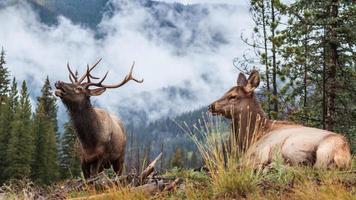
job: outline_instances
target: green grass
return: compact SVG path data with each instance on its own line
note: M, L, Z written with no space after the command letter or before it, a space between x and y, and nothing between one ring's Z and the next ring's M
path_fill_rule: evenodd
M269 166L260 168L251 163L248 154L248 149L262 134L264 123L257 118L257 124L254 130L256 130L251 141L244 141L244 147L240 149L237 145L238 141L230 133L226 132L227 128L215 123L203 121L206 132L200 131L203 129L196 127L195 131L188 130L187 133L195 143L209 172L196 172L192 170L188 170L173 168L161 176L169 179L182 178L183 184L171 192L164 192L154 196L147 195L133 191L132 188L113 188L108 191L109 195L97 197L104 199L112 199L110 195L116 198L128 200L139 199L191 199L195 200L208 199L302 199L335 199L356 200L356 173L353 171L356 167L356 156L353 157L353 168L349 171L327 170L320 170L305 166L289 166L284 164L282 158L278 152Z
M350 171L324 170L319 170L308 167L298 167L282 165L279 160L275 160L268 168L262 170L258 170L246 167L229 165L218 169L214 172L205 173L191 170L177 169L177 168L170 170L161 176L170 179L174 179L178 177L183 180L183 185L170 192L165 192L152 196L139 191L135 191L133 188L118 186L98 191L94 189L89 189L85 191L71 193L67 195L68 198L79 199L110 199L140 200L157 199L161 200L166 199L191 199L195 200L208 199L274 199L308 200L311 199L322 200L327 199L356 200L356 174ZM23 182L22 185L10 185L7 187L5 199L30 199L33 185Z
M293 166L285 165L281 156L277 153L271 164L264 168L260 168L255 166L249 162L247 150L250 142L246 142L246 148L242 149L238 149L234 140L227 140L229 133L222 131L227 129L214 128L214 124L206 124L208 133L200 132L201 136L188 133L196 144L209 172L198 172L191 170L174 168L161 175L165 178L173 180L179 178L183 180L183 184L170 192L163 192L152 196L129 187L117 186L98 191L90 187L85 191L75 192L68 194L67 198L80 199L112 199L137 200L156 199L161 200L190 199L194 200L213 199L279 199L302 200L316 199L317 200L332 199L339 200L356 200L356 157L353 156L352 169L348 171L328 170L320 170L305 166ZM14 189L10 184L6 193L7 199L26 199L22 192L18 192L18 186ZM31 185L24 183L22 191L30 191L26 194L31 194ZM229 145L233 151L227 150ZM259 126L257 130L261 130Z

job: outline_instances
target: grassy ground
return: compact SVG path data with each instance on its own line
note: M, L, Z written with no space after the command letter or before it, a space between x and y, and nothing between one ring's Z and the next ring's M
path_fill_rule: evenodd
M133 188L117 186L98 191L94 189L90 189L86 191L73 192L65 196L69 199L122 199L126 200L163 199L245 199L296 199L306 200L315 199L326 200L324 199L356 200L356 171L317 170L310 167L295 167L282 165L281 161L275 160L269 167L259 170L233 165L218 169L212 172L198 172L191 170L185 170L173 169L165 173L163 176L172 179L179 177L184 181L181 185L170 192L163 192L152 196L136 190ZM9 199L37 199L31 193L33 185L23 185L7 192L2 198ZM353 160L354 170L356 166L355 157Z
M270 165L263 168L253 167L247 162L245 150L239 150L236 146L236 142L229 142L234 140L226 140L228 134L222 133L218 128L210 129L207 127L210 131L199 135L188 133L196 144L201 155L205 163L207 170L202 172L184 169L172 169L163 174L164 178L171 179L180 178L183 180L182 184L170 192L164 191L154 195L149 195L134 188L119 186L99 190L89 189L84 191L68 193L65 197L69 199L110 199L137 200L156 199L160 200L173 199L190 199L194 200L211 199L271 199L308 200L312 199L319 200L356 200L356 156L353 156L353 161L352 168L348 171L326 170L319 170L312 167L300 166L292 166L284 165L281 157L277 154ZM33 186L26 184L14 189L10 187L9 188L4 199L36 199L31 192ZM229 151L227 147L231 147Z
M127 200L146 199L230 199L299 199L303 200L318 199L323 200L328 199L339 200L356 200L356 173L351 171L317 170L310 167L298 167L284 166L276 161L267 168L263 170L258 170L246 168L227 168L214 172L219 174L215 176L210 173L202 172L198 172L191 170L183 170L173 169L164 174L165 177L170 178L180 177L184 180L182 185L178 187L172 192L164 192L154 195L148 195L143 192L136 191L132 188L124 187L117 187L98 192L93 191L82 193L72 193L67 198L80 199L123 199ZM356 158L353 163L356 164Z
M356 156L353 157L353 167L348 171L326 170L315 169L310 166L289 166L284 164L281 156L277 153L271 164L265 168L251 167L247 154L244 149L248 149L250 143L254 143L254 141L246 141L245 148L240 150L236 145L235 138L227 133L222 132L220 128L206 124L206 128L207 132L203 132L199 135L187 132L195 142L207 168L206 172L198 172L191 170L185 170L173 169L162 175L171 179L179 178L183 179L183 183L172 192L163 192L153 196L127 187L121 187L111 188L106 191L90 197L90 199L123 199L127 200L146 199L191 199L195 200L208 199L272 199L308 200L312 199L321 200L356 200ZM262 130L260 126L254 130ZM256 136L263 133L255 132ZM233 138L229 141L225 138ZM79 197L73 195L69 197Z

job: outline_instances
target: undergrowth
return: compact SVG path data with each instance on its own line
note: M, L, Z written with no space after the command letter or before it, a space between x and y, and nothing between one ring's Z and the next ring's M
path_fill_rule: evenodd
M341 200L356 200L356 157L353 155L353 166L349 171L327 170L315 169L309 166L292 166L286 165L278 152L270 164L264 167L256 166L249 161L248 147L254 143L254 141L246 141L244 149L240 149L237 145L236 137L226 132L226 127L220 128L219 124L209 123L203 121L204 128L197 126L195 132L187 131L189 135L195 143L205 163L205 170L198 171L174 168L160 175L166 178L174 180L176 178L182 179L183 183L172 191L159 193L153 196L129 187L117 186L98 191L94 189L68 194L67 199L121 199L125 200L168 199L190 199L194 200L213 199L276 199L307 200L313 199L318 200L330 199ZM7 190L5 192L5 199L26 199L31 198L31 185L25 183L23 192L14 191L11 185L6 186ZM259 127L255 127L257 136L263 128ZM263 126L264 122L260 122L257 126Z

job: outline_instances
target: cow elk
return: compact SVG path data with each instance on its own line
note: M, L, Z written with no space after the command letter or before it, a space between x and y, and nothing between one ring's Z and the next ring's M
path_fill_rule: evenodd
M237 85L228 90L221 98L214 102L209 107L209 111L214 115L221 115L232 120L232 132L235 136L237 148L243 149L244 141L252 141L259 123L264 125L258 132L264 132L246 150L246 154L249 155L249 159L254 164L261 166L269 164L276 155L277 151L281 155L284 161L292 165L307 164L312 165L317 168L327 169L334 167L341 169L346 169L350 167L351 163L351 155L349 145L345 138L342 135L332 132L315 128L307 127L288 122L272 120L268 119L256 97L254 91L258 86L260 82L260 77L258 71L253 70L248 79L241 72L238 77Z
M77 134L79 142L78 148L81 160L81 165L84 176L87 178L100 172L105 168L113 167L113 169L119 176L122 172L123 168L126 140L125 130L122 122L115 116L102 109L93 107L90 100L90 97L100 95L108 89L119 88L131 80L140 83L144 80L138 80L132 77L133 64L129 73L120 83L112 85L105 85L103 83L106 78L108 73L98 82L92 82L93 79L100 79L91 75L91 71L98 65L101 59L91 67L87 66L86 72L79 78L73 73L68 64L69 76L71 83L67 83L60 81L55 83L56 90L55 95L60 98L68 110Z

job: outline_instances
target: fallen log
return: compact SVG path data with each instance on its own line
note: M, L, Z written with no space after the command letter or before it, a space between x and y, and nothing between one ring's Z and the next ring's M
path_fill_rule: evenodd
M164 191L172 191L176 186L182 182L183 181L179 178L176 178L174 181L167 185L164 189Z
M154 170L157 163L162 156L162 151L147 167L141 174L140 177L140 183L143 184L143 180L147 178Z
M133 191L141 192L147 195L154 195L164 190L165 186L164 182L161 179L160 181L149 183L133 188L135 190Z
M105 193L106 189L114 187L125 187L129 189L134 192L139 192L143 193L147 195L156 195L162 192L169 192L173 190L178 186L179 186L182 181L180 178L170 178L159 176L157 172L155 172L155 168L158 162L162 156L162 152L139 174L133 173L125 175L109 177L105 172L101 172L94 177L92 177L86 180L82 179L71 181L61 187L57 191L58 193L67 194L72 191L83 191L95 189L97 191L103 191L105 194L95 195L83 198L77 198L79 199L102 198L100 197L106 198L104 197L110 193Z

